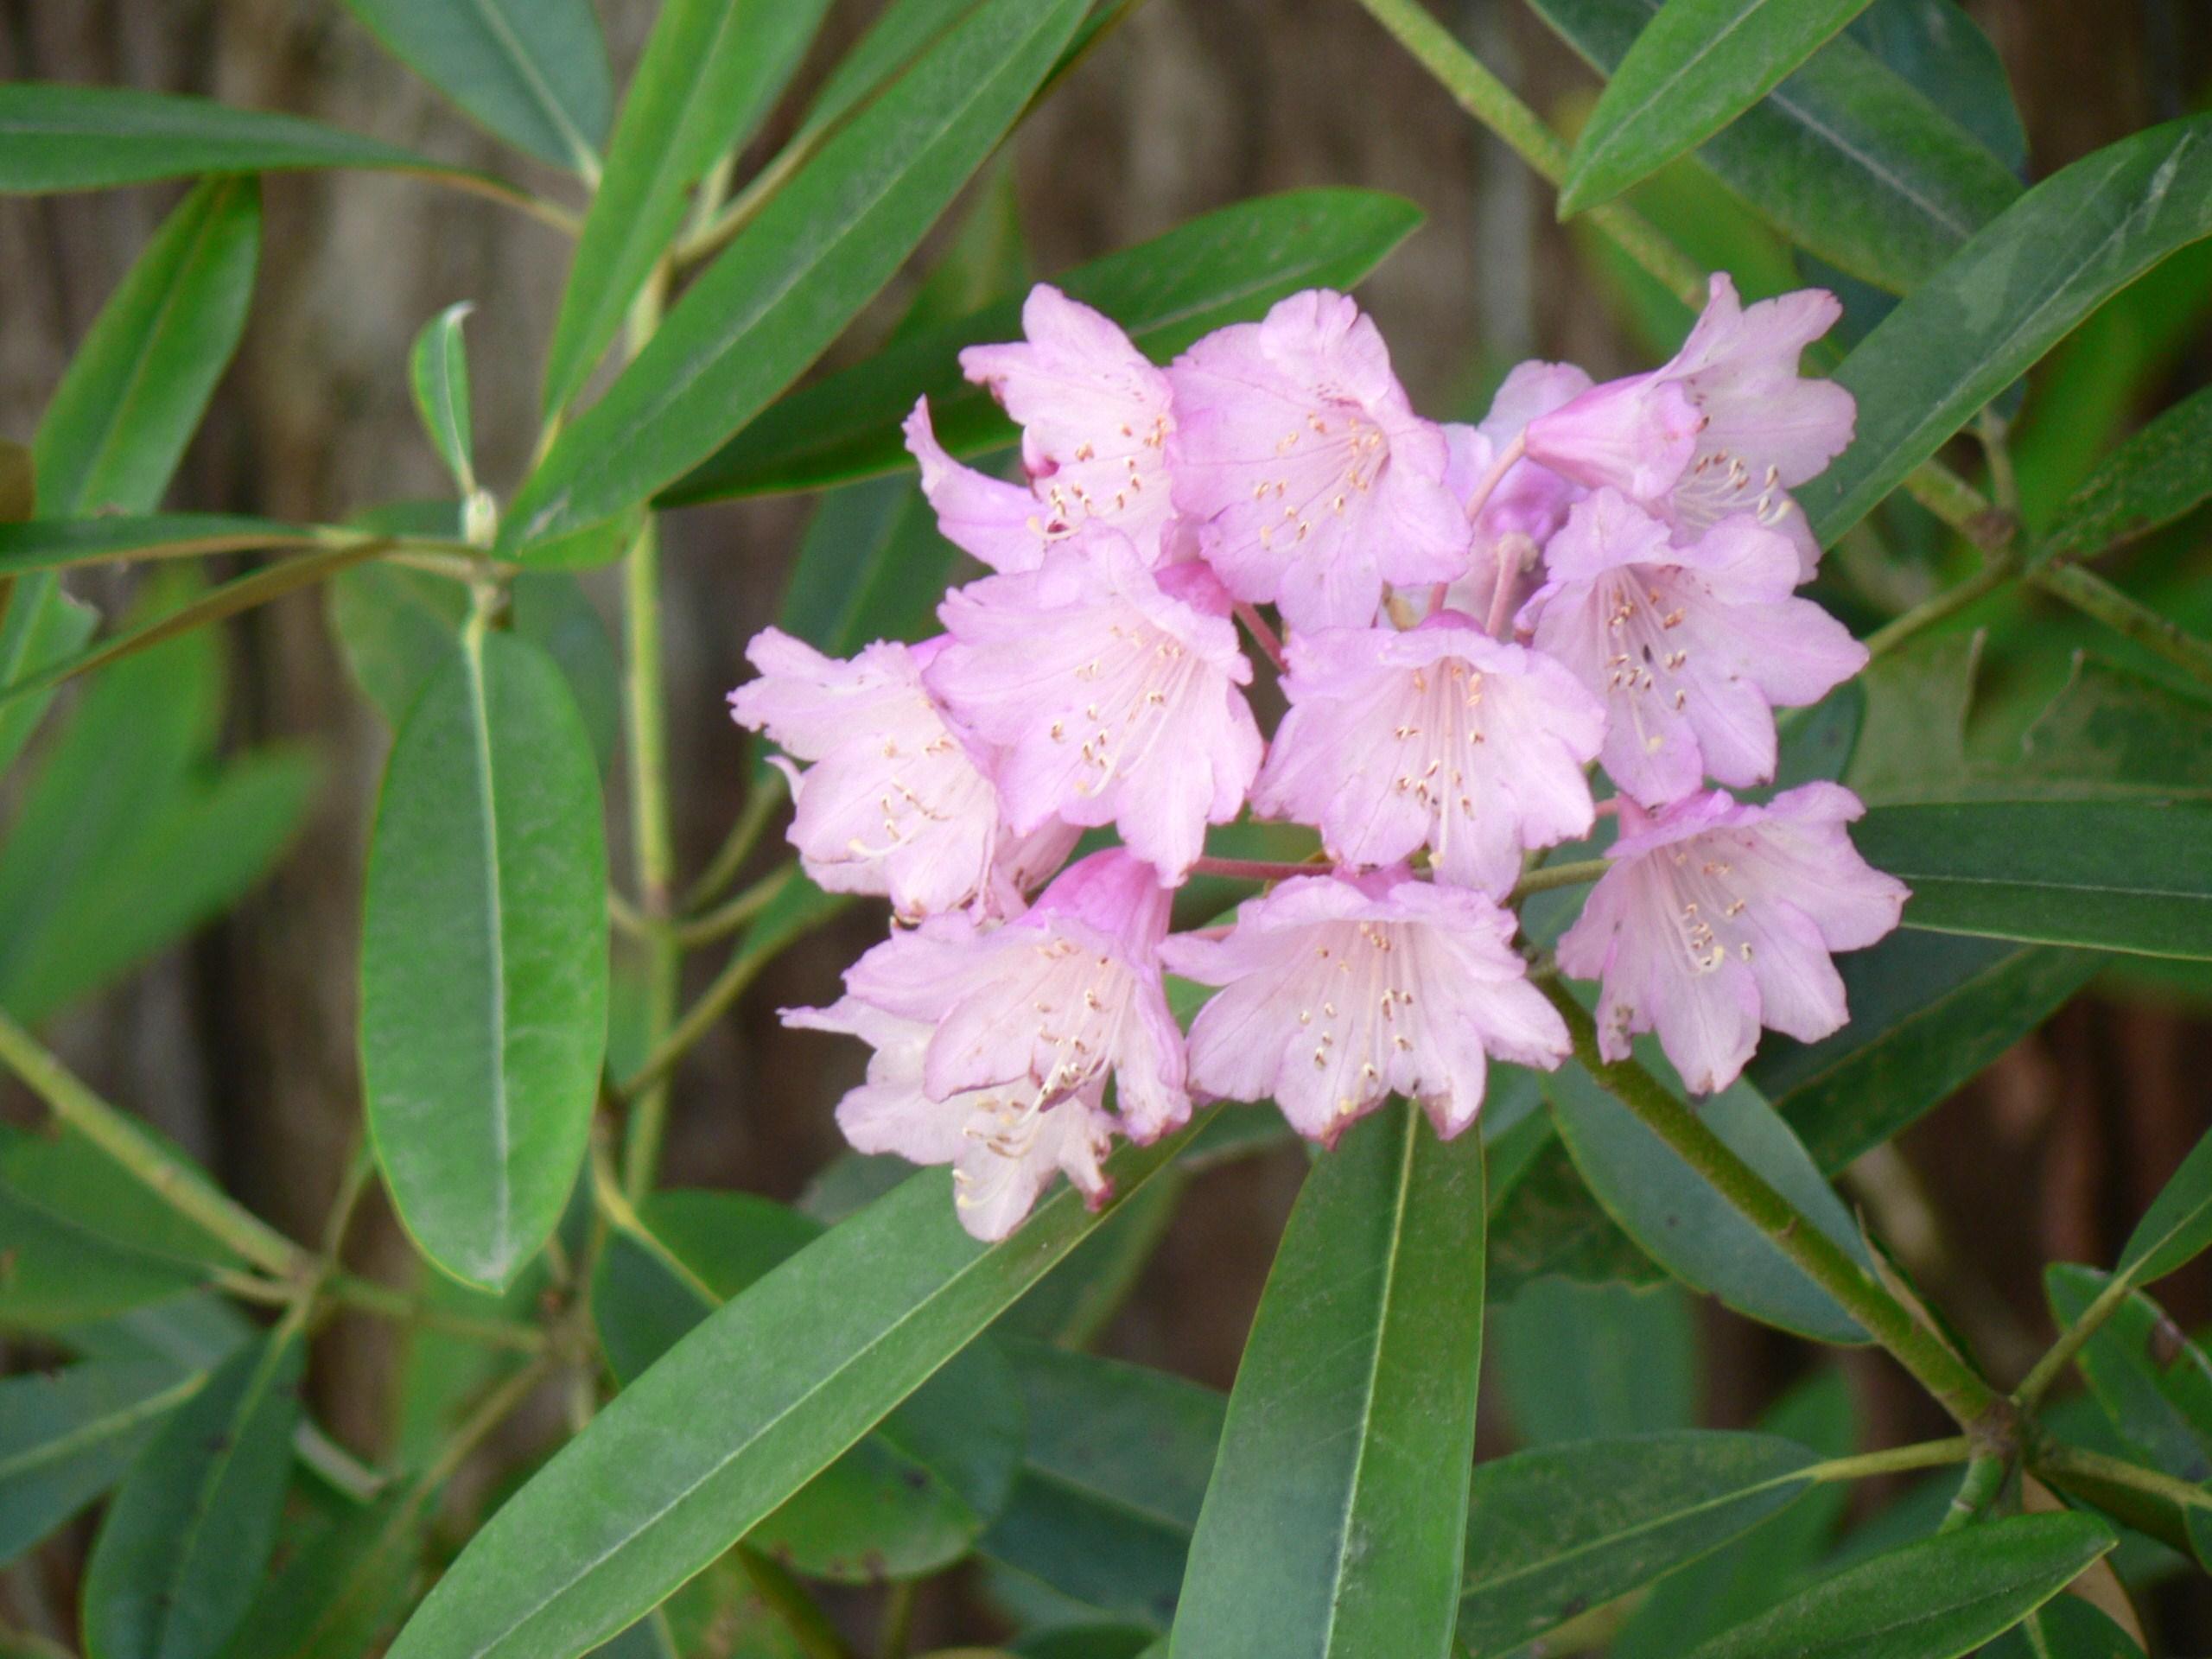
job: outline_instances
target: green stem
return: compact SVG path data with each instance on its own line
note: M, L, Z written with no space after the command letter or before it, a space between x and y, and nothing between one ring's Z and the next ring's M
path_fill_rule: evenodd
M2012 581L2020 572L2018 560L2009 553L1992 553L1975 574L1912 607L1872 633L1864 641L1872 659L1878 659L1927 630L1945 620Z
M786 785L780 772L768 772L756 780L736 821L706 870L686 892L682 906L684 915L696 915L721 895L734 878L760 841L783 801Z
M2069 1473L2126 1488L2186 1512L2196 1511L2212 1518L2212 1490L2125 1460L2063 1443L2050 1442L2031 1451L2029 1464L2035 1471L2052 1476L2052 1484L2063 1486Z
M1524 873L1515 887L1507 902L1515 903L1530 895L1567 887L1595 883L1610 868L1610 861L1602 858L1542 867Z
M2028 572L2028 581L2044 592L2063 601L2184 671L2199 682L2212 687L2212 643L2192 635L2169 619L2147 607L2084 566L2069 562L2037 565Z
M1974 1457L1974 1440L1962 1435L1824 1461L1802 1471L1806 1478L1825 1483L1859 1479L1963 1463Z
M1951 1501L1937 1531L1950 1533L1971 1522L1989 1506L2003 1486L2009 1464L2005 1458L1986 1452L1974 1455L1968 1464L1959 1488Z
M786 940L777 940L769 950L741 944L711 985L652 1049L638 1071L616 1087L617 1096L631 1103L634 1126L638 1103L664 1090L665 1079L683 1055L704 1036L764 969ZM629 1192L633 1200L643 1194L632 1182Z
M854 1659L854 1656L818 1606L792 1575L774 1560L741 1544L737 1553L757 1595L785 1626L807 1659Z
M911 1649L912 1631L917 1599L918 1581L908 1578L893 1584L887 1592L877 1648L878 1659L906 1659Z
M1826 1292L1927 1389L1955 1420L1985 1443L2010 1437L2012 1408L1931 1332L1924 1327L1869 1273L1802 1214L1656 1078L1633 1060L1610 1064L1600 1057L1592 1018L1564 987L1554 982L1541 987L1567 1022L1577 1059L1738 1213Z
M351 1274L334 1272L323 1275L315 1293L318 1300L351 1308L406 1325L440 1331L489 1346L525 1352L543 1351L549 1344L545 1333L537 1327L508 1320L481 1319L449 1313L410 1294ZM299 1295L296 1284L248 1274L231 1273L218 1275L212 1282L216 1288L239 1300L270 1306L289 1306Z
M95 1094L22 1028L0 1013L0 1063L16 1074L55 1114L168 1205L257 1267L286 1281L301 1281L314 1271L314 1257L218 1189L156 1137Z
M689 950L724 937L751 921L791 879L794 867L787 863L773 870L715 909L672 925L675 939L679 946Z
M2023 1413L2032 1411L2073 1358L2120 1306L2133 1288L2133 1280L2127 1274L2114 1274L2078 1317L2060 1335L2052 1346L2036 1363L2012 1395L2014 1405Z

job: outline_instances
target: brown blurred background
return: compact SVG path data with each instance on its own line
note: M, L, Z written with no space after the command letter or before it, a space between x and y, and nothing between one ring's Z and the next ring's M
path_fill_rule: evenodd
M1043 275L1244 195L1295 185L1351 183L1402 191L1427 210L1428 224L1364 289L1423 407L1455 413L1489 365L1541 353L1616 372L1636 361L1586 283L1540 183L1475 128L1351 0L1151 0L1022 130L1015 150L1022 218ZM312 1238L356 1124L355 960L365 830L386 737L346 675L311 594L254 614L231 632L234 734L310 738L331 764L310 827L273 878L231 918L54 1033L61 1049L104 1092L158 1121L289 1232ZM554 232L480 202L398 179L343 174L270 179L264 257L251 330L172 494L172 505L331 520L377 501L440 493L438 463L418 435L404 378L407 343L435 310L469 298L480 471L512 488L533 434L537 372L567 266ZM2016 1371L2047 1332L2037 1272L2044 1259L2105 1260L2212 1114L2212 1018L2202 1006L2120 1007L2091 993L1903 1140L1878 1187L1926 1236L1916 1246L2000 1372ZM0 74L194 92L311 115L467 165L530 172L382 53L334 0L0 0ZM671 1180L792 1195L838 1147L830 1109L860 1058L778 1028L774 1008L833 996L836 971L875 936L880 918L862 910L791 953L680 1071L668 1160ZM741 808L747 771L721 695L742 674L742 643L774 614L805 504L784 500L678 514L667 529L668 626L679 846L696 871ZM2190 105L2212 74L2212 10L2201 0L1968 0L2008 64L2039 175ZM1115 1350L1226 1387L1302 1160L1288 1150L1204 1178L1109 1342ZM0 203L0 435L26 440L72 346L177 193L147 189ZM1593 85L1579 63L1514 0L1447 0L1439 10L1538 108L1554 109ZM1713 1316L1704 1375L1711 1421L1743 1422L1805 1364L1802 1349ZM386 1377L378 1333L343 1324L318 1356L319 1404L340 1433L372 1450ZM1937 1430L1924 1405L1876 1358L1851 1358L1875 1433L1886 1440ZM651 0L601 0L618 73L634 59L653 12ZM356 1262L374 1273L407 1270L395 1228L381 1215L355 1233ZM2204 1262L2164 1294L2192 1328L2212 1318L2212 1274ZM847 0L804 73L813 79L876 9L872 0ZM2212 379L2212 353L2200 333L2167 393ZM574 181L531 173L537 188L563 199ZM109 609L123 590L96 581L83 589ZM755 147L761 156L789 130L787 111Z

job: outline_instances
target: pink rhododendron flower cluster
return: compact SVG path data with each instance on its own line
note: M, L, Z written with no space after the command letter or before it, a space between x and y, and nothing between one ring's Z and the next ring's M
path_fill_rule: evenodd
M893 931L848 972L844 998L788 1022L861 1037L874 1057L837 1116L854 1146L953 1166L960 1218L980 1238L1005 1237L1058 1172L1099 1203L1112 1139L1148 1142L1188 1122L1194 1100L1274 1101L1298 1131L1325 1144L1395 1093L1417 1101L1446 1137L1474 1123L1492 1060L1551 1069L1570 1052L1566 1023L1530 976L1511 896L1538 855L1618 814L1606 868L1556 949L1559 972L1598 982L1599 1045L1610 1059L1650 1031L1694 1093L1726 1087L1768 1027L1810 1041L1847 1018L1833 952L1865 947L1897 925L1905 889L1859 860L1844 829L1861 808L1840 786L1814 783L1753 805L1727 792L1773 781L1778 709L1811 705L1865 664L1866 650L1798 589L1819 553L1790 495L1850 441L1849 394L1798 373L1798 355L1838 315L1823 292L1743 305L1718 276L1707 311L1673 362L1604 385L1569 365L1521 365L1478 426L1440 426L1414 411L1374 323L1342 294L1304 292L1155 367L1110 320L1046 286L1029 296L1023 341L969 349L961 363L1022 428L1020 482L990 477L950 457L918 404L906 430L943 534L992 572L945 596L935 639L874 644L842 663L770 629L747 652L760 676L732 696L735 718L780 744L797 806L790 839L823 887L888 897ZM1206 830L1245 816L1310 826L1328 861L1291 868L1206 858ZM1228 923L1171 935L1173 894L1198 869L1272 880ZM1166 972L1216 989L1185 1033L1168 1009ZM1264 737L1247 694L1266 661L1288 711ZM1112 828L1119 842L1070 863L1080 832Z

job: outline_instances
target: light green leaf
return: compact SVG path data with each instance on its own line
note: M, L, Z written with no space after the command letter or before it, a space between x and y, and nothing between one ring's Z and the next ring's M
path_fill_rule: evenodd
M470 384L462 323L474 308L473 302L463 301L446 308L423 327L411 347L409 362L410 387L423 428L466 497L474 492Z
M163 1419L197 1390L200 1376L180 1376L168 1366L146 1363L94 1362L54 1372L35 1372L0 1381L0 1563L8 1562L54 1530L116 1482Z
M548 162L596 177L598 147L605 138L613 108L612 75L592 0L346 0L347 6L385 46L492 133Z
M2113 1426L2157 1468L2196 1485L2212 1481L2212 1363L2154 1300L2140 1291L2131 1291L2081 1350L2075 1360ZM2110 1276L2086 1267L2051 1262L2044 1274L2054 1317L2062 1328L2074 1325L2110 1281Z
M2037 550L2038 558L2088 557L2139 537L2190 512L2212 496L2212 387L2206 387L2168 409L2107 458L2067 500Z
M1351 288L1419 225L1421 212L1401 197L1351 189L1314 189L1258 198L1198 218L1154 239L1067 271L1052 279L1065 292L1114 318L1146 354L1162 361L1216 327L1255 316L1290 292L1315 285ZM1020 302L1011 298L961 319L902 336L881 353L786 395L662 496L662 505L683 505L734 496L815 487L910 466L899 428L918 397L928 395L936 435L950 453L967 459L1008 445L1017 435L987 392L962 378L957 356L964 345L1019 337Z
M1687 1430L1544 1447L1486 1462L1474 1471L1468 1533L1466 1589L1458 1626L1458 1642L1475 1659L1504 1655L1569 1619L1706 1554L1805 1495L1815 1454L1787 1440L1760 1434Z
M838 134L781 190L672 308L652 342L598 402L567 428L511 507L501 537L509 549L601 522L636 505L708 455L809 365L893 272L1020 114L1086 9L1082 0L984 0L879 99Z
M2114 1270L2136 1282L2149 1283L2166 1276L2212 1245L2212 1131L2208 1131L2167 1181L2129 1236Z
M1521 1445L1530 1446L1690 1427L1696 1419L1698 1363L1694 1307L1678 1287L1580 1283L1547 1277L1525 1285L1510 1301L1491 1308L1492 1364Z
M2177 249L2212 234L2212 116L2196 116L2141 132L2097 151L2041 183L1976 235L1947 265L1915 290L1846 359L1834 377L1858 400L1857 438L1826 472L1796 492L1821 543L1830 545L2097 306Z
M1261 1653L1290 1658L1442 1652L1453 1626L1468 1520L1461 1474L1471 1459L1481 1338L1484 1205L1480 1135L1442 1142L1416 1108L1401 1101L1356 1125L1313 1170L1284 1232L1237 1376L1172 1635L1178 1659L1220 1659Z
M1914 891L1904 913L1906 927L2194 959L2212 958L2212 805L2148 800L2112 803L2028 801L1895 805L1873 809L1853 828L1853 839L1868 862L1900 878Z
M2024 1516L1966 1527L1904 1547L1847 1569L1695 1649L1692 1659L1802 1659L1848 1655L1853 1659L1956 1659L2015 1624L2113 1547L2115 1536L2105 1523L2090 1516L2064 1513Z
M660 11L624 99L600 181L582 230L548 353L541 410L549 417L575 397L620 326L627 309L683 220L689 190L722 154L744 144L797 67L818 27L828 0L670 0Z
M1668 0L1624 56L1579 137L1560 188L1560 214L1563 218L1609 200L1724 127L1766 94L1864 9L1868 0Z
M303 1344L295 1332L257 1341L223 1363L194 1397L172 1415L137 1460L110 1507L93 1546L84 1585L85 1638L90 1659L213 1659L239 1624L270 1555L291 1460L291 1436L299 1419Z
M1098 1224L1077 1195L1065 1190L1046 1200L1007 1244L988 1249L964 1235L955 1220L948 1174L926 1171L829 1233L722 1307L608 1406L481 1529L394 1643L390 1659L569 1659L620 1631L743 1535L915 1389ZM1125 1147L1109 1162L1116 1192L1132 1192L1179 1151L1190 1131L1147 1147Z
M1546 1091L1562 1137L1591 1190L1622 1228L1675 1277L1755 1319L1827 1342L1852 1343L1867 1339L1857 1323L1767 1237L1738 1213L1637 1117L1571 1060L1547 1078ZM1851 1217L1789 1128L1749 1084L1740 1082L1697 1106L1698 1116L1835 1244L1864 1265L1866 1249Z
M427 686L394 741L372 833L365 906L360 1039L369 1129L397 1211L423 1253L459 1279L503 1287L541 1245L564 1208L583 1156L604 1046L608 991L605 852L599 782L588 734L554 664L527 642L471 627L454 660Z

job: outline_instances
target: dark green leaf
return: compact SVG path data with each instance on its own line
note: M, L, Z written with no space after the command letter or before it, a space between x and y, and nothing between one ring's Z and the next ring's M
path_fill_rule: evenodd
M2013 1625L2113 1547L2115 1537L2106 1523L2084 1514L2028 1515L1967 1527L1915 1543L1847 1569L1695 1649L1694 1659L1815 1659L1848 1655L1851 1659L1955 1659Z
M1458 1627L1458 1641L1476 1659L1505 1654L1554 1627L1709 1552L1802 1497L1812 1484L1802 1472L1818 1460L1813 1453L1787 1440L1757 1434L1687 1430L1539 1448L1480 1465L1472 1482L1465 1592Z
M475 489L470 384L462 323L474 306L465 300L448 307L424 326L413 344L409 359L410 387L423 429L465 495Z
M362 1659L396 1624L417 1573L423 1542L423 1494L410 1489L392 1492L372 1504L343 1514L320 1530L262 1587L232 1638L221 1650L221 1659Z
M2106 459L2065 503L2037 552L2044 558L2088 557L2138 537L2184 516L2212 497L2212 387L2204 388L2169 409Z
M326 168L362 168L467 176L459 170L379 142L289 115L236 108L206 98L117 87L14 82L0 86L0 194L33 194L99 188L209 174L254 173Z
M392 1659L569 1659L623 1629L754 1526L944 1363L1098 1224L1077 1195L1064 1190L1042 1204L1012 1242L989 1249L964 1235L954 1217L949 1175L925 1171L810 1246L719 1310L608 1406L479 1533L392 1646ZM1176 1154L1190 1131L1147 1147L1124 1147L1109 1163L1117 1192L1130 1193Z
M1008 1650L1014 1659L1138 1659L1154 1649L1157 1633L1147 1627L1112 1624L1084 1624L1053 1628L1031 1633L1015 1640Z
M1494 1203L1489 1231L1489 1295L1497 1301L1511 1298L1529 1282L1549 1275L1584 1283L1656 1284L1665 1274L1621 1230L1592 1196L1566 1149L1545 1122L1528 1124L1522 1132L1541 1139L1523 1174ZM1493 1192L1503 1182L1493 1173ZM1502 1147L1492 1167L1503 1162Z
M346 4L382 43L492 133L547 162L595 178L598 169L597 149L605 138L613 108L612 76L592 0L346 0Z
M1853 840L1869 862L1901 878L1914 892L1904 912L1905 926L1948 932L2196 959L2212 957L2212 807L2159 801L2101 803L2035 801L1895 805L1873 809L1853 830Z
M1519 1441L1527 1446L1689 1427L1695 1421L1699 1384L1693 1305L1677 1287L1579 1283L1546 1277L1522 1287L1511 1301L1491 1307L1493 1367Z
M2087 1600L2078 1596L2058 1596L2031 1613L2024 1622L1981 1650L1982 1659L2143 1659L2143 1650L2127 1633Z
M2212 1131L2206 1133L2168 1180L2129 1236L2114 1270L2137 1283L2150 1283L2167 1275L2212 1245Z
M455 658L424 690L397 736L385 774L369 857L362 964L362 1060L369 1128L395 1205L411 1236L432 1260L466 1281L503 1287L543 1242L565 1206L584 1152L605 1040L608 988L602 804L588 736L553 663L525 641L470 628Z
M1696 151L1697 162L1794 241L1850 274L1895 291L1905 291L1932 273L1977 231L2018 197L2022 187L1999 161L1873 54L1847 37L1834 40ZM1603 73L1617 67L1662 0L1535 0L1536 9L1554 29Z
M1599 1203L1643 1249L1677 1278L1753 1318L1826 1341L1850 1343L1866 1339L1856 1322L1621 1103L1571 1060L1547 1080L1547 1093L1562 1138ZM1740 1082L1696 1108L1702 1121L1839 1247L1864 1264L1866 1252L1852 1218L1791 1131L1750 1085Z
M671 309L651 343L599 401L564 430L508 514L501 544L509 549L598 523L632 507L696 464L749 420L811 361L890 276L1020 112L1085 10L1080 0L985 0L781 189Z
M189 514L110 516L73 519L41 519L16 524L0 524L0 575L14 575L113 560L181 558L211 554L285 548L316 542L327 533L317 528L228 515Z
M1397 1103L1355 1126L1313 1170L1284 1232L1240 1367L1173 1626L1173 1649L1182 1659L1228 1659L1229 1655L1364 1656L1442 1652L1452 1630L1468 1519L1460 1474L1471 1459L1481 1338L1484 1205L1481 1139L1472 1133L1445 1144L1411 1103Z
M2197 1485L2212 1480L2212 1362L2146 1294L2131 1291L2079 1352L2076 1362L2114 1427L2158 1469ZM2086 1267L2052 1262L2044 1273L2054 1317L2063 1328L2077 1321L2109 1281L2109 1276Z
M978 1546L984 1554L1077 1601L1161 1631L1172 1622L1189 1548L1220 1440L1226 1404L1223 1395L1175 1376L1041 1344L1010 1342L1006 1345L1021 1389L1029 1436L1026 1459L1008 1504Z
M846 657L877 639L914 639L932 632L935 607L944 594L959 554L938 532L934 513L910 477L896 476L865 481L826 493L810 521L779 617L779 626L834 657Z
M573 399L621 325L626 312L683 220L689 190L721 154L743 144L798 66L817 28L828 0L671 0L662 8L630 84L581 236L548 352L542 408L549 416Z
M1114 318L1148 356L1163 360L1214 327L1262 315L1276 299L1311 285L1350 288L1420 224L1420 211L1400 197L1351 189L1317 189L1258 198L1203 216L1148 242L1064 272L1053 280L1065 292ZM938 436L951 454L968 458L1008 445L1016 434L987 393L961 378L957 354L966 345L1019 336L1020 301L1007 300L955 321L903 336L882 353L785 396L661 497L663 505L683 505L728 497L821 486L909 465L899 426L920 396L927 394Z
M212 1659L239 1624L270 1557L291 1461L291 1435L299 1420L303 1343L293 1333L258 1341L226 1361L168 1421L141 1454L110 1507L92 1549L84 1583L85 1634L87 1651L104 1659Z
M1809 1046L1768 1032L1745 1074L1796 1132L1816 1166L1832 1173L1916 1121L2038 1026L2091 979L2099 964L2093 954L1905 930L1871 948L1837 957L1852 1018L1839 1033Z
M1921 92L1932 104L1971 134L2007 168L2017 174L2026 166L2027 140L2002 59L1988 36L1955 0L1876 0L1849 26L1848 35Z
M1624 56L1579 137L1560 191L1561 218L1611 200L1724 127L1755 104L1862 10L1868 0L1668 0Z
M2212 116L2196 116L2144 131L2090 155L2041 183L1980 232L1943 269L1915 290L1845 360L1834 378L1858 399L1857 437L1828 470L1797 492L1821 543L1830 545L2094 308L2178 248L2212 234Z
M236 1306L209 1291L192 1290L91 1323L70 1327L62 1335L68 1346L83 1358L160 1364L179 1376L207 1371L257 1334L259 1329Z
M171 1367L149 1363L96 1362L52 1373L34 1373L0 1381L0 1563L7 1563L113 1485L159 1423L195 1391L201 1378L179 1376Z

